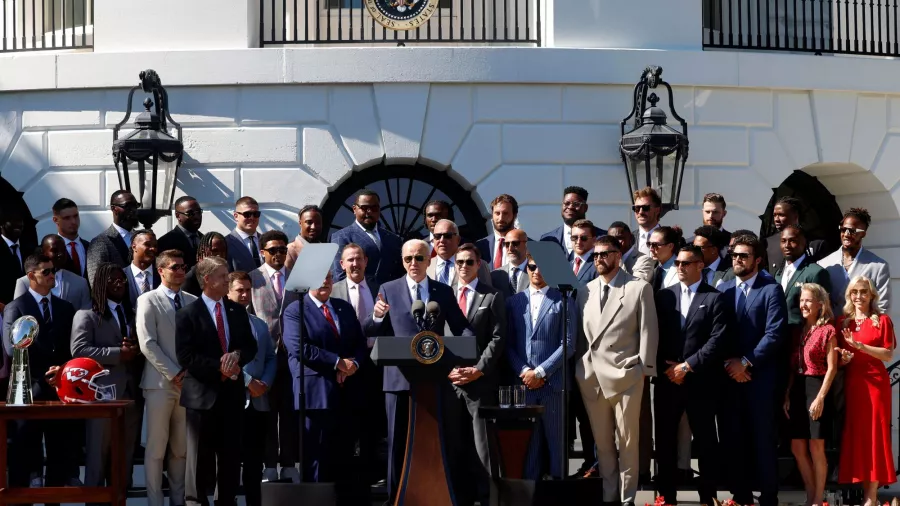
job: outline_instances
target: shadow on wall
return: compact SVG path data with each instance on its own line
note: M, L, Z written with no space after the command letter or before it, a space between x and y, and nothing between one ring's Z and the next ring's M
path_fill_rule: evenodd
M807 235L808 240L824 240L826 244L825 251L833 251L840 246L840 240L837 229L842 217L842 212L833 194L816 177L812 176L801 170L796 170L775 189L763 215L760 216L761 223L760 237L768 237L776 233L772 215L777 201L783 197L795 197L803 203L801 211L801 224Z

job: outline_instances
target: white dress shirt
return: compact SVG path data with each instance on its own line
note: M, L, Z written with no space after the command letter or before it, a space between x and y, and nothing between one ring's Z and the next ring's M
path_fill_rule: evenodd
M210 298L204 293L202 292L201 297L209 312L214 325L216 325L215 305L218 303L221 304L221 313L223 321L225 333L225 338L227 347L230 347L230 333L227 319L226 308L224 304L224 300L219 300L217 301Z
M247 234L238 228L235 228L235 230L250 253L253 257L253 244L255 243L257 251L262 259L262 254L259 250L260 246L259 241L260 235L258 231L253 235L254 241L250 240L251 235Z
M4 235L0 235L6 243L12 252L12 246L15 245L16 249L15 253L19 260L20 267L23 267L21 248L19 241L14 242L9 239Z
M107 299L107 304L110 310L117 325L121 328L122 324L119 320L117 309L122 304ZM128 329L129 335L131 329L128 327L127 320L125 324L126 329ZM123 312L126 309L122 306ZM126 335L122 337L127 337Z
M80 237L76 236L76 238L72 240L63 237L67 253L71 260L71 244L74 244L74 248L78 254L82 277L85 273L86 267L86 252L82 243Z
M468 285L462 284L463 282L460 278L458 288L456 292L457 305L463 291L466 291L466 308L463 315L468 315L469 312L476 297L476 288L478 284L478 280L476 276Z
M754 282L759 274L758 272L749 279L745 281L741 281L739 277L735 279L737 291L736 289L735 294L735 307L738 311L738 302L740 299L740 292L743 291L748 301Z
M686 321L692 301L702 280L690 285L686 285L682 282L679 283L681 301L680 299L681 313L681 321L682 329L685 325Z
M282 297L287 278L284 267L276 271L276 270L267 263L263 262L263 268L265 269L266 275L269 280L272 284L273 291L275 292L277 297ZM275 276L275 272L279 272L281 276L280 286L282 293L278 293L276 289Z
M442 275L444 267L444 264L449 264L449 268L447 277L446 284L451 284L455 274L455 255L451 256L448 260L443 260L439 255L436 257L437 261L435 271L435 275L434 279L439 281Z
M790 280L799 268L799 267L806 258L806 254L803 254L802 256L792 263L786 263L785 268L782 274L781 285L786 294L788 290L788 285Z
M176 292L172 290L163 284L159 285L163 293L170 301L172 304L174 310L175 304L174 300L177 294L181 302L183 308L184 306L184 296L182 295L180 290Z
M148 288L151 290L153 289L153 279L152 277L153 267L152 263L146 270L141 270L138 266L133 263L129 265L135 281L136 288L140 291L142 283L146 279Z
M420 290L419 294L422 302L427 304L429 300L428 285L429 278L426 276L422 281L418 283ZM405 278L407 283L411 301L416 301L416 283L408 274Z
M651 254L650 253L650 249L647 244L654 229L661 227L658 222L655 226L645 232L639 225L638 230L637 247L639 251L647 255Z
M549 290L549 286L545 286L541 289L537 289L530 285L529 290L529 299L532 327L535 327L540 308ZM541 379L546 377L545 370L540 366L534 369L536 377ZM527 371L529 368L525 366L522 372Z
M130 249L132 240L132 232L121 227L114 223L113 222L113 226L117 231L124 241L127 247Z
M52 300L51 298L52 292L45 296L41 295L29 287L28 291L32 296L35 300L42 313L43 309L41 302L42 298L48 298L48 304L51 317L52 320L53 309L52 311Z
M571 237L572 228L564 223L563 224L563 236L564 246L566 250L567 254L572 254L574 250L573 247Z

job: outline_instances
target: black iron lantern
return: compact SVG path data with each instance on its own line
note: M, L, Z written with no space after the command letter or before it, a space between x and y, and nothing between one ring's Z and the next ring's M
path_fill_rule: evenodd
M120 189L128 191L134 195L140 205L138 212L138 220L148 230L157 220L170 214L174 197L177 174L183 158L182 127L169 114L167 92L161 83L158 75L153 69L139 73L141 83L129 90L126 117L114 127L113 134L113 156L118 175ZM145 111L139 114L134 122L135 129L119 137L120 128L130 119L133 94L139 88L146 94L152 94L153 98L147 97L143 103ZM168 133L169 122L177 131L177 138Z
M644 187L653 187L659 194L662 201L661 215L678 207L682 181L688 149L687 122L674 111L672 87L661 79L663 68L656 66L649 66L643 72L640 80L634 88L634 99L631 114L621 121L620 154L625 165L630 195ZM681 131L668 126L666 113L656 105L659 100L657 94L648 91L657 88L660 84L664 85L668 92L669 107L671 114L681 125ZM625 133L626 123L634 117L634 125L631 131Z

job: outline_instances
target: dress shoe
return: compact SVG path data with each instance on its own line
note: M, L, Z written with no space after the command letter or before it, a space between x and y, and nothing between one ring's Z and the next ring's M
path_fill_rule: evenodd
M262 482L273 482L278 481L278 470L275 468L265 468L263 475Z
M299 472L297 468L293 466L283 467L281 470L280 477L283 482L288 480L293 483L300 483L300 477Z

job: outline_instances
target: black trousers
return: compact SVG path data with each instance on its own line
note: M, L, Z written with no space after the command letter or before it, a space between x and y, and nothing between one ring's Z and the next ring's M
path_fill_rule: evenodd
M288 353L282 348L276 355L276 378L269 392L270 410L267 414L267 422L264 459L266 468L275 468L279 465L286 467L294 466L298 461L298 452L299 448L298 433L300 425L298 413L294 408L293 384L288 362Z
M247 506L262 506L261 499L261 485L267 425L268 412L257 411L252 403L244 410L242 450L242 481Z
M582 467L587 468L597 463L597 458L594 438L593 435L585 406L582 398L577 390L569 393L568 428L568 439L570 443L574 441L576 425L581 438L583 453L583 460ZM570 370L574 371L574 366L570 366Z
M679 424L686 411L698 455L700 479L699 487L700 503L711 504L717 490L717 456L718 440L716 432L716 395L712 387L717 384L718 378L690 377L683 385L676 385L663 376L658 378L655 383L656 391L654 402L656 426L656 460L658 467L657 488L661 496L665 497L667 504L677 504L676 492L678 483L678 440Z
M209 483L210 476L201 469L194 470L195 483L193 489L187 482L192 473L188 470L186 478L186 496L192 490L196 490L199 497L186 497L186 503L208 506L206 492L215 486L217 493L216 504L227 506L234 505L239 486L241 474L241 455L243 428L243 394L239 399L234 395L223 395L220 391L220 396L209 410L186 409L187 434L189 451L194 440L199 452L213 455L216 469L215 483ZM191 461L190 454L187 461Z
M729 453L738 456L727 462L723 462L723 466L730 474L729 484L734 494L734 500L740 504L749 504L753 501L752 490L760 490L759 505L764 506L774 506L778 504L777 449L777 430L773 399L776 394L775 390L776 384L774 370L752 372L754 378L748 383L737 383L730 379L726 380L723 394L725 399L724 428L723 446Z
M386 469L385 460L380 457L381 443L387 436L387 418L385 414L385 397L382 390L383 367L378 367L367 357L357 374L362 381L362 387L365 391L362 410L360 416L363 421L360 428L359 437L361 480L370 485L386 477Z

